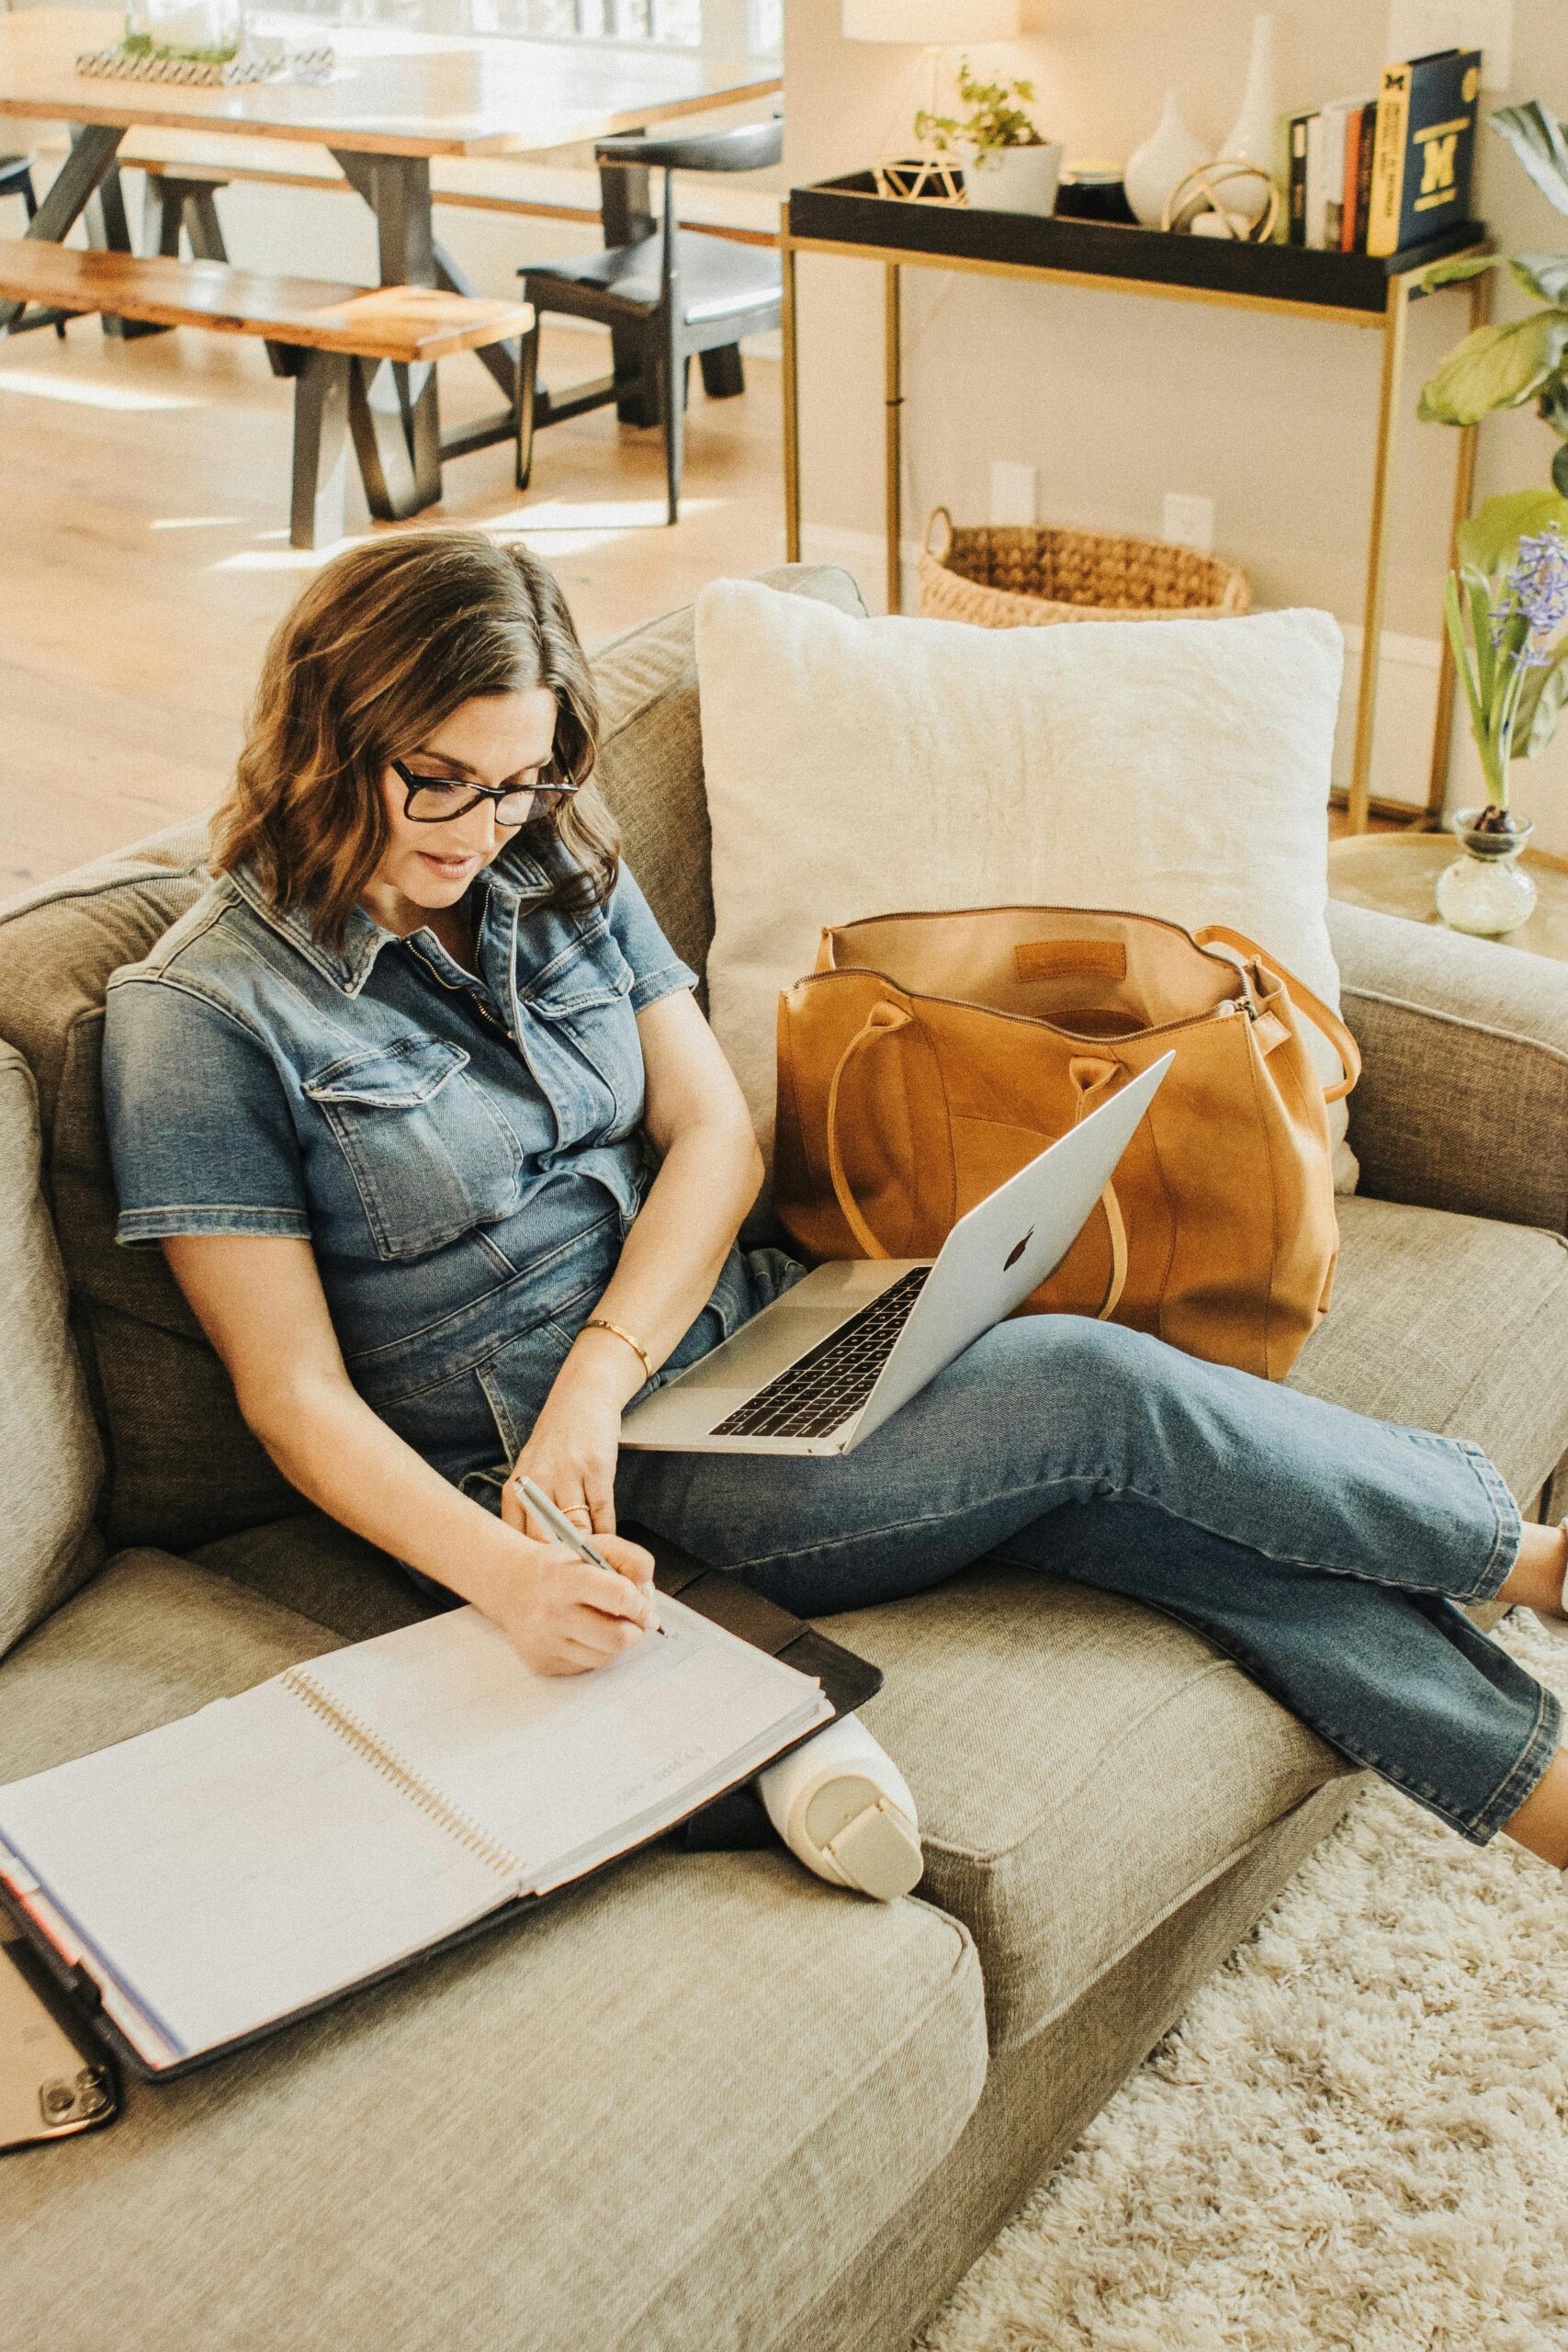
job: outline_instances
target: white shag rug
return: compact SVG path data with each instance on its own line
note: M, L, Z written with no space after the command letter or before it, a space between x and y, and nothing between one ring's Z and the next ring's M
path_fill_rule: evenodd
M959 2286L920 2342L929 2352L1564 2352L1568 2346L1568 1879L1505 1838L1478 1849L1379 1782L1364 1792L1236 1951ZM1517 1613L1497 1637L1568 1699L1568 1648Z

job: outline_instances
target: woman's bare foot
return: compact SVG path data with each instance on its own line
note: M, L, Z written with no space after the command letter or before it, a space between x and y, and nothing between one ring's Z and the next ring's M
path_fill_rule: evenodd
M1561 1870L1568 1870L1568 1749L1559 1748L1546 1771L1515 1815L1504 1826L1506 1834Z
M1557 1627L1564 1623L1564 1578L1568 1569L1568 1537L1562 1525L1548 1526L1528 1521L1524 1527L1516 1565L1496 1597L1510 1603L1526 1605Z

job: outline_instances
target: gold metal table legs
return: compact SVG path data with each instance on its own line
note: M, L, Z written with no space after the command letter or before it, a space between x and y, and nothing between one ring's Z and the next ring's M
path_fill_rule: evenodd
M903 390L902 385L901 288L900 265L890 262L885 266L885 471L887 607L891 614L902 612L902 515L901 478Z

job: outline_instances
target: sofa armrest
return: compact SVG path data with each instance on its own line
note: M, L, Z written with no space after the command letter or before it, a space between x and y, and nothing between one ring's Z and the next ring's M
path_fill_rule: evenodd
M1329 902L1329 931L1340 968L1344 1016L1362 1050L1364 1075L1350 1099L1349 1143L1361 1162L1361 1189L1372 1196L1568 1231L1568 964L1348 904Z

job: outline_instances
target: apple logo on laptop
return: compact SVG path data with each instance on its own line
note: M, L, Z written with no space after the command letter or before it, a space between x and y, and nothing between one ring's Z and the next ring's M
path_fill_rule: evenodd
M1021 1259L1032 1237L1033 1231L1032 1227L1014 1246L1004 1261L1004 1271L1010 1270Z

